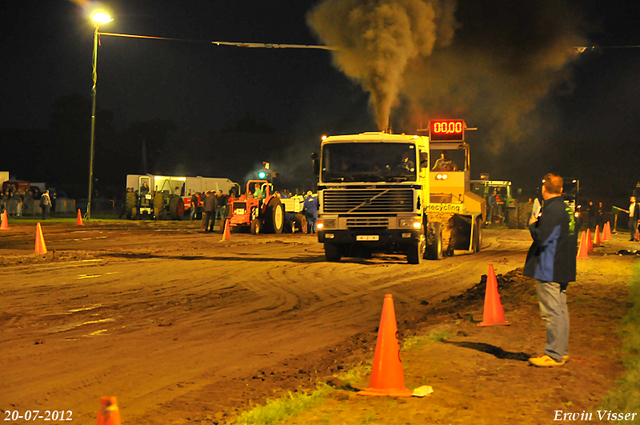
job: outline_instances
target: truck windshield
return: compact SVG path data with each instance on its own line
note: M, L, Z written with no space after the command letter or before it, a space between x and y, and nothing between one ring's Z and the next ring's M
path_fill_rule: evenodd
M326 182L380 182L415 181L417 159L415 145L410 143L359 143L343 143L327 144L323 147L321 181Z

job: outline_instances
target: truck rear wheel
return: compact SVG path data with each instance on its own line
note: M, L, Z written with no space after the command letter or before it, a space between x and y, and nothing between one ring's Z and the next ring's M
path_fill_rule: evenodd
M434 260L441 260L443 257L443 251L442 232L441 223L432 223L433 228L432 232L427 239L427 250L426 248L427 259Z
M184 203L183 199L179 196L174 196L170 198L169 205L169 215L172 220L181 220L184 215Z
M330 243L325 242L324 245L325 255L326 261L332 262L336 262L340 261L341 257L340 245L336 244Z
M475 222L475 226L473 238L473 244L472 246L473 252L480 252L482 244L482 221L481 217L477 217Z
M284 208L280 200L274 197L270 199L270 200L264 211L264 217L265 231L270 233L281 234L283 230L284 226Z

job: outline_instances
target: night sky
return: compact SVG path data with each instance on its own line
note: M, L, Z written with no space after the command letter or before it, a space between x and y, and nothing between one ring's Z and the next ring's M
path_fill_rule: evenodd
M421 58L410 59L402 74L398 97L391 110L390 122L395 132L413 133L431 117L461 118L479 130L468 134L467 140L472 148L472 178L486 171L496 180L510 180L527 191L533 190L546 171L579 178L586 197L607 199L620 205L639 180L640 135L640 46L639 33L640 3L636 1L460 1L433 0L442 8L453 5L450 40L438 33L433 51ZM190 42L132 39L102 36L98 56L98 107L112 112L115 128L121 132L134 122L161 119L174 121L182 134L202 134L222 131L247 115L274 128L278 135L286 135L287 146L278 145L266 158L287 173L301 173L299 179L310 179L300 167L310 167L309 153L318 148L321 135L378 130L375 111L363 81L346 76L328 50L254 49L211 45L208 41L234 41L285 44L321 44L332 37L309 27L309 12L322 3L328 3L331 14L334 1L234 1L122 0L103 2L115 20L100 27L100 31L195 40ZM0 2L2 75L0 103L0 129L44 130L50 127L53 101L76 93L90 99L93 26L87 15L87 2L76 0L12 0ZM219 158L242 159L233 152L252 152L256 147L239 139L236 145L185 143L189 156L211 150ZM12 169L11 155L2 154L0 167L28 179L28 171ZM233 177L241 180L256 163L255 157L233 166L243 173ZM340 8L358 7L360 0L341 0ZM574 45L597 46L580 54L571 52ZM404 5L419 0L387 0L379 4ZM191 170L187 166L184 172L216 174L214 170ZM78 168L86 168L88 158L78 158ZM10 154L21 155L21 146L15 146ZM177 171L164 165L163 174ZM121 155L140 155L137 149Z

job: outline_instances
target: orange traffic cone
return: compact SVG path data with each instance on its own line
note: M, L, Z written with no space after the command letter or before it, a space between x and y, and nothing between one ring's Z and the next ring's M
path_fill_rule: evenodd
M640 241L640 234L638 230L638 228L636 228L635 238L634 236L635 241Z
M1 220L0 229L5 230L9 229L8 222L7 212L5 209L3 213L2 212Z
M586 232L587 236L586 235L587 245L587 251L589 252L593 252L594 250L593 243L591 237L591 233L590 228L587 228Z
M356 394L360 395L402 397L411 397L413 392L405 387L404 377L400 355L400 349L397 337L397 329L395 313L393 301L391 294L386 294L384 300L382 314L378 332L376 347L370 379L370 387Z
M229 219L225 219L224 224L224 229L223 236L221 240L222 241L230 240L231 239L230 230L230 226Z
M78 209L77 221L77 225L80 226L84 226L82 218L81 211L82 210Z
M36 235L35 246L35 253L38 254L46 254L47 250L44 238L42 232L40 223L37 223Z
M589 259L588 254L588 247L586 239L586 233L582 231L582 235L578 253L576 258L579 259Z
M602 241L608 241L611 237L610 227L609 222L606 222L603 227L603 230Z
M599 227L599 225L597 225L595 229L594 238L594 242L593 240L594 245L600 245L601 243Z
M488 270L485 294L485 298L483 316L483 321L476 326L481 327L485 327L499 325L511 325L504 318L504 313L502 305L500 301L500 296L498 290L497 280L495 274L494 268L491 263Z
M121 425L120 415L119 410L117 404L117 400L115 396L109 397L101 397L101 406L98 412L97 425Z

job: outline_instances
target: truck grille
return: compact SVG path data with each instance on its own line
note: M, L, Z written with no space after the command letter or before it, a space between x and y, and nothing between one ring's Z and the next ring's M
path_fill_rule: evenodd
M376 213L386 213L409 212L413 212L413 189L328 189L323 191L323 207L325 213L363 213L367 212Z
M371 217L372 218L364 217L358 217L356 218L348 218L346 221L347 227L351 228L362 227L383 227L385 228L389 226L389 221L387 218L383 218Z

